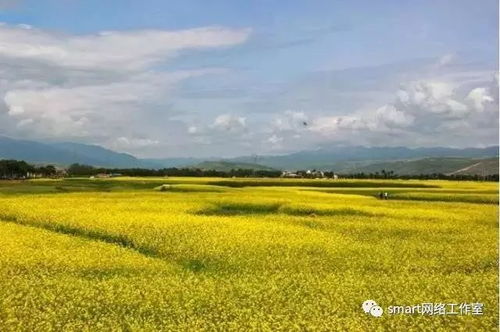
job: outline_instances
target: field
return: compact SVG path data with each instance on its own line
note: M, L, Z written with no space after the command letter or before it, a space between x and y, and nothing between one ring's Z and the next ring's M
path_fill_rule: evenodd
M498 183L436 181L304 180L185 178L114 178L17 181L0 181L0 331L194 331L198 330L315 331L357 331L410 330L451 331L496 330L498 326ZM377 318L363 312L360 305L367 299L375 300L383 308L393 305L414 305L427 302L453 304L483 303L483 314L435 315L391 315L387 312ZM375 198L380 190L389 192L389 200ZM157 189L163 184L169 184L163 192Z

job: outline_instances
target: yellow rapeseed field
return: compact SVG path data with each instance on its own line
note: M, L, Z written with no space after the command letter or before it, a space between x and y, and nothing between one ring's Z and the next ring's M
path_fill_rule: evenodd
M114 179L77 179L0 182L0 331L305 331L367 331L402 330L455 331L496 330L498 323L498 184L473 182L378 180L289 180L267 179L165 178L118 178ZM410 306L422 303L447 304L481 304L482 311L453 314L389 314L388 306ZM375 300L385 311L381 318L366 314L360 306L367 299ZM379 191L389 192L389 200L377 199ZM163 191L157 189L163 184L168 184Z

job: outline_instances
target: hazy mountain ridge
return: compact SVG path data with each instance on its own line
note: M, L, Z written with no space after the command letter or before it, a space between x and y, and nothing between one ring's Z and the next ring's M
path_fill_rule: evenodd
M12 159L23 160L33 163L49 163L64 166L74 163L78 163L111 168L153 168L190 167L222 169L250 168L259 170L268 170L275 169L288 170L309 169L330 170L340 173L363 172L367 173L380 171L384 169L399 174L424 174L428 173L467 174L474 172L488 173L498 171L498 146L483 148L470 148L460 149L439 147L431 148L379 147L364 147L360 146L323 148L318 150L297 152L285 155L263 156L246 156L225 159L217 158L184 158L140 159L129 154L116 152L99 146L68 142L62 143L43 143L26 140L19 140L0 136L0 159ZM494 158L488 161L482 160L487 158Z
M345 168L345 164L352 165L359 163L366 165L372 163L389 161L419 159L433 157L489 158L498 156L498 146L494 146L485 148L468 148L460 149L439 147L429 148L385 147L371 147L356 146L352 147L335 147L327 149L324 148L312 151L303 151L286 155L278 156L246 157L242 157L230 159L231 161L252 162L271 167L281 169L309 169L313 168L325 170L335 169L340 167Z
M18 140L0 136L0 159L12 159L23 160L33 163L49 163L64 166L74 163L78 163L106 167L153 167L153 164L150 165L131 155L124 153L118 153L100 146L66 142L64 143L43 143L25 140Z

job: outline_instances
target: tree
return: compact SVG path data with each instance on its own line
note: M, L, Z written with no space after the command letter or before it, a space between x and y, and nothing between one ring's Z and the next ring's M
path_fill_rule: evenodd
M98 173L98 171L92 166L75 163L75 164L70 165L68 169L68 174L74 176L85 176L94 175Z
M23 178L27 177L28 173L34 172L35 168L24 161L10 160L0 160L0 178L14 179L19 178Z
M35 173L38 173L45 177L50 177L56 175L57 171L55 167L52 165L46 165L48 166L43 166L36 168L35 169Z

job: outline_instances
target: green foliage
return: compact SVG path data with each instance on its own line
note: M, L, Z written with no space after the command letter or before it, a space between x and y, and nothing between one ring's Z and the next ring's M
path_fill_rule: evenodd
M41 166L37 167L29 164L24 161L10 160L0 160L0 179L22 179L30 177L37 175L48 177L56 175L56 169L53 165Z
M340 173L350 174L357 173L366 173L366 174L378 172L381 174L383 170L387 172L391 172L397 175L410 175L417 176L423 174L448 174L452 173L474 175L483 175L498 174L498 158L490 159L460 158L427 158L408 160L404 160L380 162L375 162L362 166L354 166L339 169ZM468 167L478 165L468 171ZM481 164L482 168L478 168Z
M35 170L32 166L23 161L9 160L0 160L0 178L16 178L26 176L28 172Z

